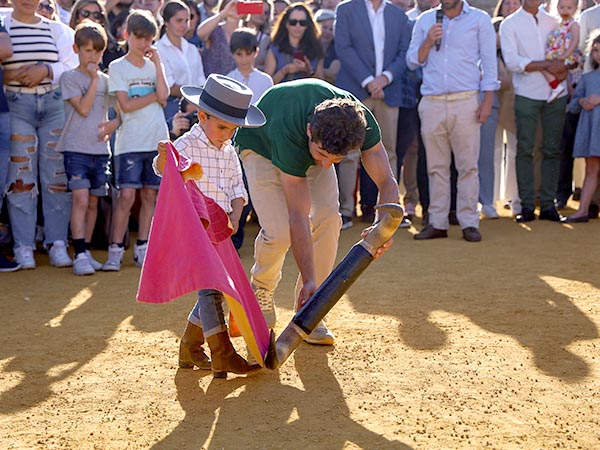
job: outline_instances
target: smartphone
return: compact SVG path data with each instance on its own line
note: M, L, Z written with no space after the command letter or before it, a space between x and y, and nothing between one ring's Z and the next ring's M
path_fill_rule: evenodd
M261 15L263 12L263 1L239 1L236 6L238 15L249 15L247 14Z
M294 52L292 56L293 56L294 59L297 59L303 61L305 60L305 55L303 51L302 50L298 50Z

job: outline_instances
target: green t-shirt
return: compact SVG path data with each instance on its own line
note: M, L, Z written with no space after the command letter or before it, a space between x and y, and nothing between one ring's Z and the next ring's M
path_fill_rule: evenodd
M273 164L284 172L294 176L305 177L307 171L315 162L309 151L309 141L306 131L315 107L325 100L335 98L349 98L360 104L364 110L367 122L367 131L361 150L369 149L378 143L381 139L380 129L372 113L350 93L318 79L304 79L279 84L270 89L264 94L256 105L264 114L267 120L266 124L258 129L242 128L238 130L235 139L235 143L241 150L250 149L270 160Z

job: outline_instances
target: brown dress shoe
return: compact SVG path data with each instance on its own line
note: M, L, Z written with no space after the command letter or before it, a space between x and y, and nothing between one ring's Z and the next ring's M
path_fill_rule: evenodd
M474 227L468 227L462 230L463 235L463 239L464 239L469 242L479 242L483 239L478 229Z
M427 225L423 230L414 236L414 240L423 240L441 238L447 238L447 230L437 229L430 225Z

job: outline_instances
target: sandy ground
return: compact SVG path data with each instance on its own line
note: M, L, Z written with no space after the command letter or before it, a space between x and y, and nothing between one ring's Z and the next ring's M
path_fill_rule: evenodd
M572 226L537 221L527 226L514 224L507 217L482 223L483 243L473 244L462 241L458 227L451 227L449 239L424 242L411 240L415 229L398 231L393 249L373 263L330 313L328 323L337 336L335 347L301 346L278 371L265 370L254 376L212 380L211 372L177 369L178 339L195 298L192 294L162 306L135 303L139 269L133 266L130 250L123 271L76 278L69 269L49 268L47 257L39 256L37 270L1 275L0 354L0 449L446 449L501 449L600 448L600 277L598 266L600 221ZM294 264L290 255L276 296L280 314L279 332L291 317ZM359 238L360 226L341 233L340 258ZM251 263L252 241L248 239L241 255L247 268ZM256 225L249 226L249 234L256 233Z

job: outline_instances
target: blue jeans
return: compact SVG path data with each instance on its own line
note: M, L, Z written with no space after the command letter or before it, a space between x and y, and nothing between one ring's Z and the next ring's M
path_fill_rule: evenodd
M7 179L9 162L10 160L10 117L8 111L0 114L0 210L2 209Z
M145 188L159 189L161 178L156 175L152 166L153 159L156 155L156 152L131 152L114 156L115 171L114 171L116 187L120 189L127 188L138 189Z
M11 133L9 173L6 190L7 194L8 208L15 246L34 246L37 215L38 195L42 192L41 200L45 231L45 245L60 240L67 241L68 228L72 202L71 195L67 190L67 181L62 154L55 150L65 122L64 106L60 90L56 89L42 95L8 91L6 95L9 104ZM34 185L31 190L23 192L13 192L10 187L20 179L24 185Z
M212 289L204 289L199 291L198 299L188 318L188 321L202 328L205 338L227 330L223 309L224 296L220 291Z
M498 120L499 106L498 97L494 94L493 104L490 115L485 123L481 125L480 146L480 151L478 163L479 177L480 182L479 201L482 205L494 205L494 186L495 180L494 167L495 145L495 136ZM483 98L483 92L480 97Z
M110 171L110 163L108 155L96 155L73 152L64 152L63 154L68 181L68 186L71 191L79 189L84 189L89 190L91 195L100 197L108 195L108 178Z

